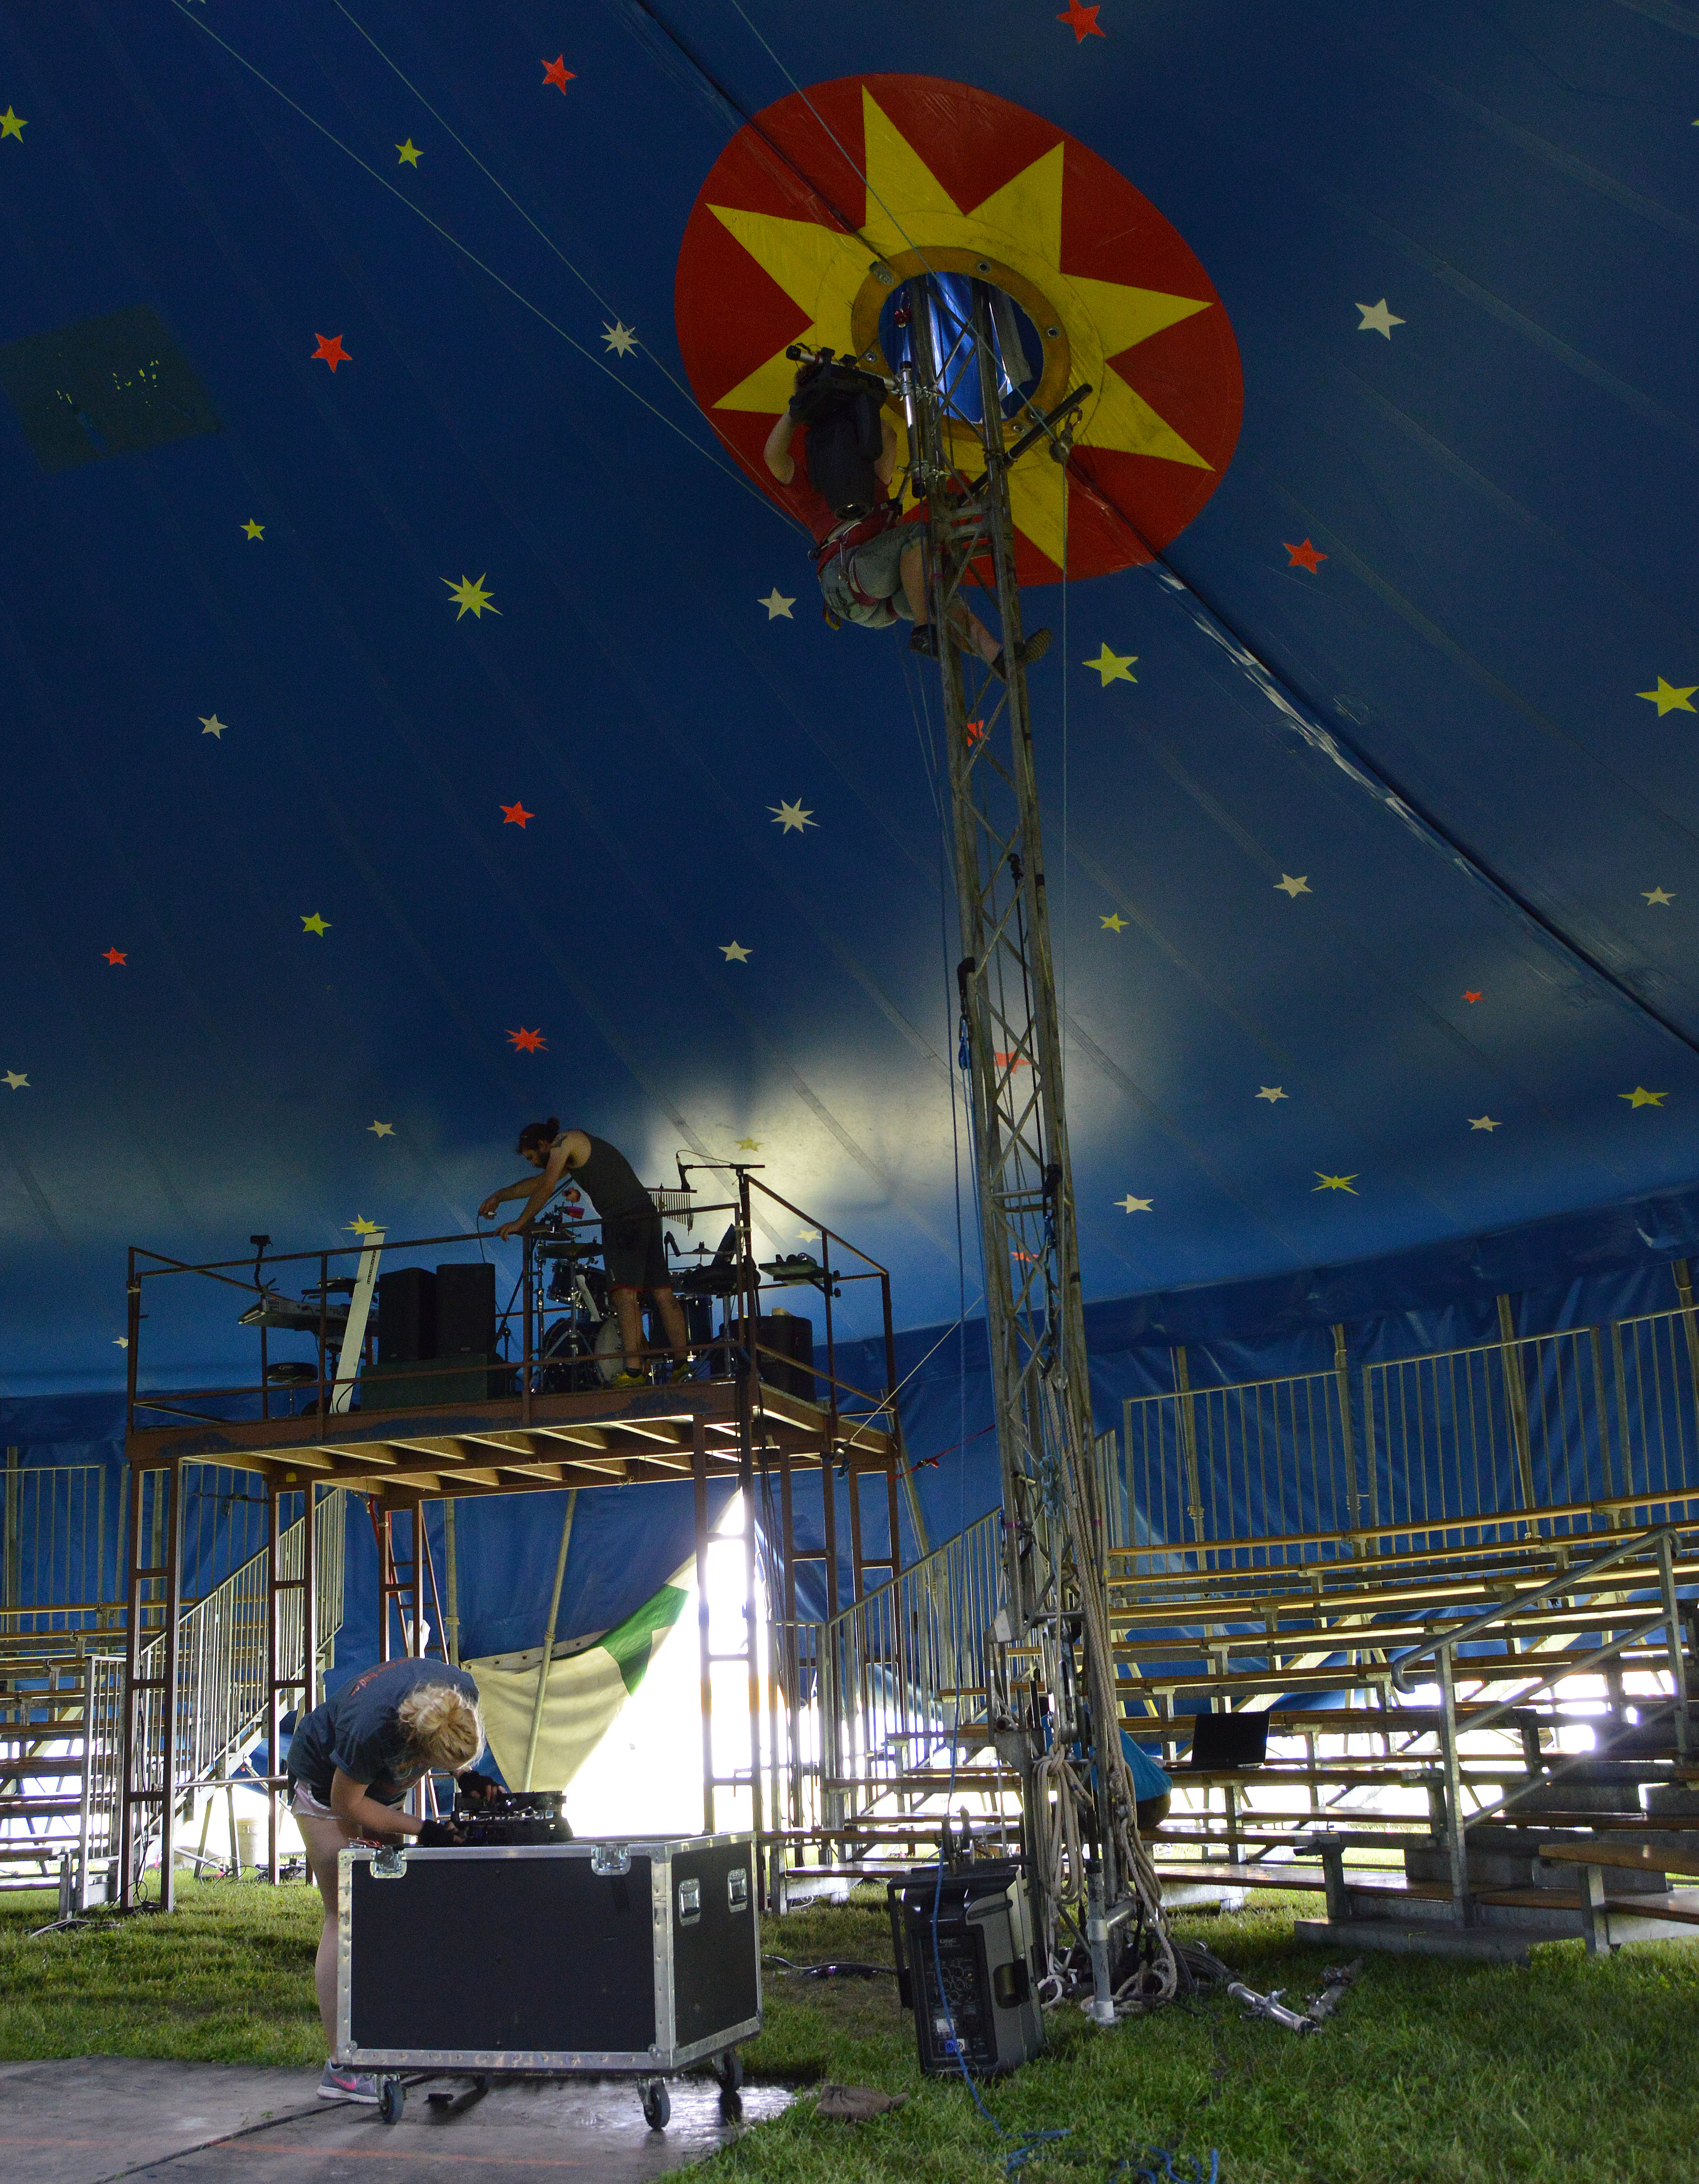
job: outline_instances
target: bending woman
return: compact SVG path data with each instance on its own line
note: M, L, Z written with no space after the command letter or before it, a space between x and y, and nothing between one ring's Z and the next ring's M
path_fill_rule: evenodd
M332 2058L335 2045L338 1853L359 1838L404 1839L420 1832L421 1820L399 1808L406 1792L429 1771L456 1774L477 1760L484 1742L475 1682L466 1671L441 1662L406 1658L364 1672L306 1716L296 1729L288 1755L291 1804L325 1908L315 1971L316 1995ZM376 2103L374 2078L327 2061L317 2090L321 2098Z

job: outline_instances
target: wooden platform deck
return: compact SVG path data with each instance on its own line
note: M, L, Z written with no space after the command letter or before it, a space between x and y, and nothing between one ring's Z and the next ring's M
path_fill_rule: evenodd
M693 1477L699 1446L708 1477L737 1477L744 1396L736 1380L724 1378L649 1389L584 1390L385 1411L358 1409L326 1418L316 1415L243 1420L164 1415L192 1400L165 1392L137 1397L137 1415L162 1420L130 1432L128 1460L140 1470L193 1459L250 1469L289 1486L315 1479L366 1492L393 1487L430 1497L672 1481ZM765 1384L748 1420L749 1444L755 1465L787 1461L794 1469L817 1469L828 1460L839 1470L885 1474L895 1450L889 1429L863 1416L834 1416L826 1406Z

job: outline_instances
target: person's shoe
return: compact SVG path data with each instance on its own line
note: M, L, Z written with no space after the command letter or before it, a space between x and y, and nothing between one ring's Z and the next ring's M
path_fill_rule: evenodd
M669 1375L669 1384L682 1384L694 1380L696 1374L694 1362L687 1358L683 1361L675 1362Z
M316 2090L318 2098L377 2105L379 2097L375 2077L372 2074L361 2073L327 2060Z
M910 651L924 657L936 659L939 657L939 646L936 626L930 622L914 627L911 631L908 641L908 648Z
M1052 632L1044 627L1027 636L1015 649L1016 663L1024 669L1042 657L1048 649L1052 639ZM1007 680L1007 666L1004 650L1000 649L992 664L992 672L1000 679Z
M614 1376L610 1384L616 1389L628 1390L648 1386L650 1383L646 1374L641 1372L622 1371Z

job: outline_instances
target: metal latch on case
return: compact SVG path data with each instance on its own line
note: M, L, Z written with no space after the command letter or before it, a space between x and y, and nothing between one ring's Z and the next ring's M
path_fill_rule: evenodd
M699 1878L693 1877L680 1880L678 1889L678 1908L679 1921L681 1925L692 1925L699 1921L701 1915L701 1883Z
M631 1854L629 1847L622 1844L599 1843L592 1847L590 1862L592 1873L600 1877L621 1877L629 1873L631 1863Z
M746 1911L750 1900L750 1879L747 1869L738 1867L730 1869L728 1875L728 1890L729 1907L731 1913L736 1914Z
M406 1869L406 1852L405 1848L397 1847L380 1849L373 1854L371 1863L371 1871L373 1879L402 1878Z

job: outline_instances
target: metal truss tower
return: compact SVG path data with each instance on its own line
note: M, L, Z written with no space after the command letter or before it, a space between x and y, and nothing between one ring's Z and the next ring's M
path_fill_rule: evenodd
M962 1060L970 1080L973 1147L1003 1489L1009 1626L1000 1677L1006 1691L1024 1681L1042 1698L1005 1722L998 1741L1021 1761L1029 1871L1040 1894L1038 1927L1053 1950L1065 1911L1091 1940L1098 2020L1109 2018L1109 1935L1127 1919L1160 1941L1160 1894L1137 1836L1109 1653L1106 1579L1049 920L1008 481L1014 460L1067 460L1066 418L1090 389L1077 390L1048 418L1004 420L997 292L975 277L968 314L935 307L938 292L924 276L908 284L911 358L899 377L910 437L910 487L928 511L930 613L938 632L962 959L958 968ZM964 593L974 587L994 602L1000 621L1004 672L1000 681L965 641ZM1083 1833L1092 1845L1090 1881L1076 1869L1059 1886L1057 1859L1035 1852ZM1014 1648L1029 1676L1010 1677L1009 1647Z

